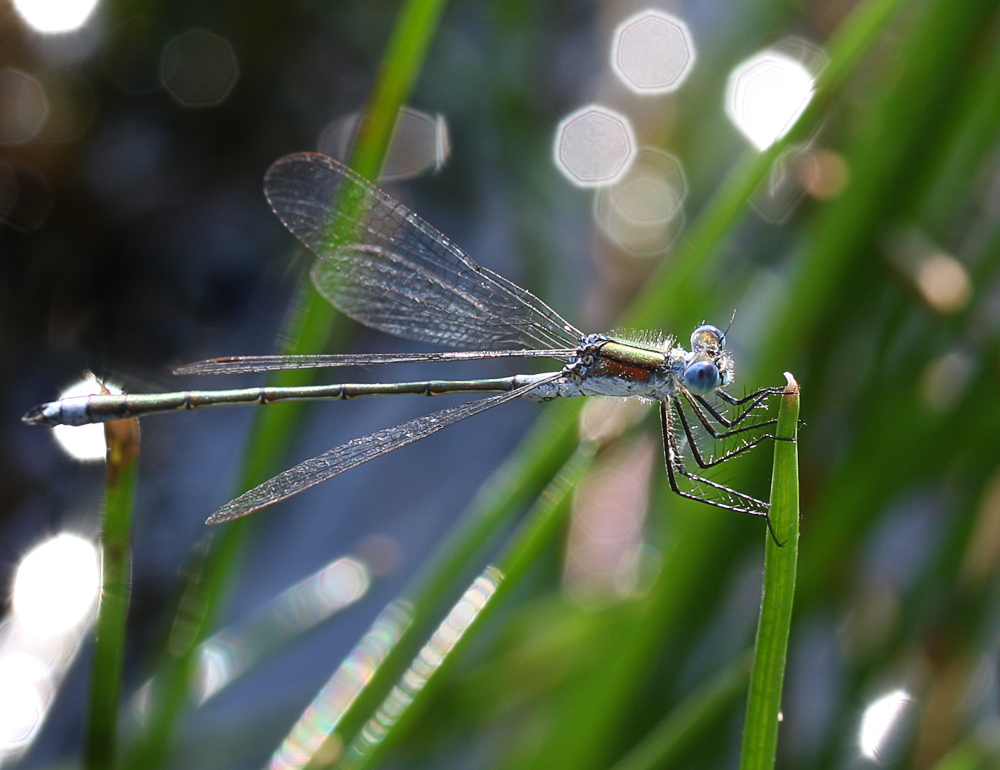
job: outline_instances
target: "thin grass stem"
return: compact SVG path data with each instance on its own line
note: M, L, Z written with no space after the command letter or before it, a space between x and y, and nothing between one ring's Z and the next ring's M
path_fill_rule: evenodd
M105 423L106 457L106 489L101 544L101 593L96 626L96 639L91 674L90 700L83 766L88 770L102 770L115 766L118 747L118 726L125 645L125 631L129 602L129 580L131 557L131 527L134 505L139 447L139 421L133 418Z

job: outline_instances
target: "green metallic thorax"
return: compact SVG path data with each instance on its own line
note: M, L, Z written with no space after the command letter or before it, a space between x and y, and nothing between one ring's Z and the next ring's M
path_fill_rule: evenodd
M598 363L600 373L604 375L622 377L631 381L648 381L653 372L663 367L667 356L662 352L617 341L609 341L600 346L600 359Z

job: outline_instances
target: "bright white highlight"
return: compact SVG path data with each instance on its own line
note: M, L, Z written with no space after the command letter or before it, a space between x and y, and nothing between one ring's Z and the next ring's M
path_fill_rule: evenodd
M569 180L580 187L598 187L615 182L628 170L636 154L636 139L630 122L626 117L609 109L595 105L590 105L566 117L557 128L554 146L554 157L556 165Z
M765 150L789 131L811 101L814 91L814 78L803 64L777 51L767 50L748 59L735 68L729 77L726 94L726 112L737 128L760 150Z
M58 425L52 431L54 437L61 448L74 459L84 461L101 460L105 458L106 450L104 424L90 424L79 426ZM105 393L119 394L121 390L105 383L103 391L100 383L90 377L69 387L60 394L59 399L63 399Z
M400 718L443 663L461 638L479 616L494 594L504 577L496 567L488 566L466 591L431 637L377 711L347 748L346 753L348 757L354 756L364 759L381 743L387 733Z
M35 734L44 716L49 687L46 665L32 655L22 652L11 652L0 656L0 692L3 696L0 700L0 759L10 751L26 746Z
M23 558L18 568L13 589L13 609L17 618L27 631L44 638L63 633L73 628L86 618L100 590L100 579L97 550L92 542L74 535L62 534L36 547Z
M24 558L15 577L12 612L0 620L0 767L15 763L29 748L38 735L61 682L71 664L90 625L93 613L88 611L96 594L97 556L91 543L74 536L62 535L39 546ZM64 580L57 585L53 585L53 576L62 574Z
M669 14L654 10L647 10L633 16L621 24L614 33L611 54L611 68L623 83L636 93L651 94L666 93L676 90L684 81L693 67L695 56L694 46L690 32L684 22Z
M881 761L884 757L885 749L899 723L904 712L911 701L910 695L905 690L896 690L871 703L865 710L860 731L859 742L862 754L867 758Z
M87 21L97 4L97 0L13 0L14 7L28 25L38 32L45 33L61 33L70 32L79 28Z

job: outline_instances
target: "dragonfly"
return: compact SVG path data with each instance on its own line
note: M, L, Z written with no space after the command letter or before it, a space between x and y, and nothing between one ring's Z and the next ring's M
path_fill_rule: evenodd
M278 159L265 174L264 188L268 203L290 232L317 257L309 275L318 292L340 311L360 323L398 337L452 349L425 353L242 356L212 359L180 367L175 374L240 374L296 369L506 358L550 358L562 363L553 371L483 379L192 390L155 394L105 394L66 398L34 407L22 419L29 424L78 425L205 407L394 395L497 394L450 407L347 442L287 470L225 504L208 518L207 524L225 523L272 505L378 457L418 441L460 421L519 398L542 402L577 396L635 397L658 404L668 482L673 493L723 509L764 518L772 538L777 542L765 502L704 476L705 471L776 437L764 430L777 421L758 417L770 396L784 392L782 387L765 387L738 398L726 390L734 383L735 367L723 330L705 322L694 329L687 349L668 336L582 333L532 293L473 261L465 252L405 206L342 163L317 153L298 153ZM706 435L717 443L735 437L736 446L712 454L699 446Z

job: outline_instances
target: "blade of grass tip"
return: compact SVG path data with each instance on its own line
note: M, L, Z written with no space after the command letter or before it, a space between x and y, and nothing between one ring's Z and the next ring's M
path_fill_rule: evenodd
M152 769L164 762L181 713L189 701L197 647L210 634L245 546L250 519L230 523L206 543L187 572L190 577L182 587L173 631L182 630L182 645L171 644L155 674L157 686L152 689L146 730L133 756L133 765ZM352 164L363 176L376 177L391 139L396 116L407 98L420 69L443 6L442 0L410 0L401 12L387 53L380 68L366 115L382 117L375 120L365 118L352 158ZM290 404L283 410L258 410L239 477L241 489L249 488L270 476L301 417L303 404ZM314 353L325 348L334 328L335 311L313 289L306 287L307 297L302 303L304 309L292 316L279 338L292 341L281 352L292 354ZM311 381L317 372L281 372L270 380L275 385L301 385Z
M764 770L774 767L780 717L781 699L795 588L799 532L799 502L796 434L799 410L799 387L791 375L786 373L787 384L779 408L770 503L771 524L782 545L778 546L770 536L766 542L762 600L751 674L739 770Z
M431 637L374 715L346 750L338 769L364 770L375 765L414 721L433 692L433 685L442 680L441 671L453 666L461 653L486 626L486 621L539 562L543 554L563 531L572 492L596 456L596 444L586 442L580 445L554 477L515 534L509 547L494 565L489 565L472 584ZM325 765L309 764L309 770Z
M139 421L133 418L105 423L106 457L106 490L101 541L101 595L96 626L96 640L92 666L90 700L83 766L89 770L103 770L114 766L116 761L118 716L124 654L130 567L130 537L139 451Z

